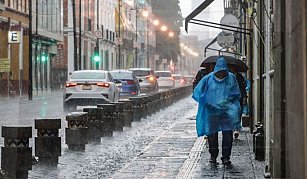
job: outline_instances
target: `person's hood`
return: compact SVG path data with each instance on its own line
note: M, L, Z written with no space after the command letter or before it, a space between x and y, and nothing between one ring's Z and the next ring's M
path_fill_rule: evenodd
M225 70L227 72L227 76L226 77L228 76L229 70L226 62L224 58L223 57L219 57L219 59L218 59L214 68L214 74L220 71Z

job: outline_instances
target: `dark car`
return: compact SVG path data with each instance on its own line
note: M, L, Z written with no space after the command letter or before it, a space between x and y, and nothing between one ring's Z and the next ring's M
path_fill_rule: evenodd
M157 79L153 70L149 68L131 68L133 69L129 69L129 71L132 71L135 76L140 80L141 93L146 93L157 92L158 90L158 83Z
M120 96L121 98L125 98L133 96L137 96L140 95L140 85L138 80L132 71L124 70L112 70L114 71L110 71L110 72L113 77L113 79L117 81L117 85L120 90Z
M189 75L185 75L184 77L183 75L183 83L184 85L188 85L193 84L194 76Z

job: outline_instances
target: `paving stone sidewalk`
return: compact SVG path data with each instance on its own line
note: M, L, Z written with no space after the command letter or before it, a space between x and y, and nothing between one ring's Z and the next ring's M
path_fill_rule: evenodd
M136 157L123 168L110 178L117 179L125 178L130 179L146 178L155 179L168 179L173 178L184 179L191 178L195 179L202 178L263 178L264 166L264 162L255 161L252 151L251 144L251 136L247 130L241 132L239 139L234 141L232 156L232 165L226 168L221 164L215 166L208 163L210 156L206 147L206 140L202 137L197 138L195 128L195 120L191 120L197 109L193 110L183 118L177 120L169 130L164 132L153 141L140 155ZM221 133L219 137L221 140Z
M191 161L187 160L183 166L182 169L184 169L186 165L195 166L190 170L186 172L181 172L184 170L181 170L177 177L178 178L191 178L195 179L204 178L212 179L219 178L231 178L242 179L249 178L253 179L264 178L264 173L265 163L254 160L254 155L252 151L252 137L246 128L240 134L239 138L234 140L231 158L232 163L230 166L226 166L222 165L220 159L218 165L214 165L209 163L210 155L207 147L202 147L206 140L204 138L198 139L198 145L203 145L198 147L195 144L193 148L201 148L201 150L191 150L190 156L199 156L193 158L195 159ZM221 143L222 135L223 134L219 133L219 144L220 154L218 160L221 156Z
M140 155L136 157L130 162L122 169L113 175L111 178L118 179L123 179L121 178L129 179L148 178L159 179L163 179L176 178L177 175L184 162L189 158L190 151L194 144L197 138L195 132L195 121L187 119L195 114L195 110L189 112L186 116L177 120L172 126L172 127L162 133L150 144L143 151Z

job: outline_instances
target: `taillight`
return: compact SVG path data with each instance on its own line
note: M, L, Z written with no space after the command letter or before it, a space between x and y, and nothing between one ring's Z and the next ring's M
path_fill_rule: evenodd
M106 88L110 87L110 84L108 83L103 82L101 83L97 83L97 86L101 87L105 87Z
M73 87L77 86L77 83L70 82L66 82L65 85L66 88Z
M147 79L148 80L152 82L155 81L155 77L153 76L148 76L146 77Z
M129 85L133 85L134 83L134 81L129 81L131 80L127 81L128 86Z

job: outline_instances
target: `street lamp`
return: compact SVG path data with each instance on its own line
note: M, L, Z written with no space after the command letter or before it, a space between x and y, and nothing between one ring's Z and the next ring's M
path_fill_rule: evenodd
M149 16L149 12L146 10L142 11L142 13L143 17L147 18Z
M165 31L164 32L168 30L168 27L164 25L162 26L161 27L161 31Z
M154 25L157 26L158 26L160 22L158 21L160 20L155 19L153 22Z

